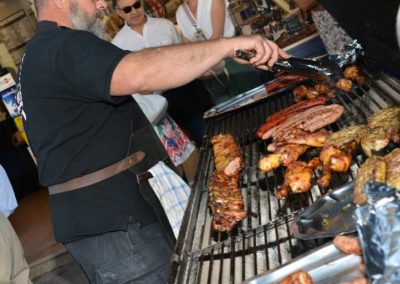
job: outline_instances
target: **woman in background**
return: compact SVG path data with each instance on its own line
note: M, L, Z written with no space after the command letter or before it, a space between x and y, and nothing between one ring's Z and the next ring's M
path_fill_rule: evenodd
M199 33L203 39L211 40L225 37L233 37L235 34L235 28L229 13L227 0L187 0L177 8L176 19L180 29L183 42L191 42L199 40ZM203 75L203 79L204 84L213 97L214 101L218 104L231 98L243 92L262 84L256 71L253 67L240 65L232 60L225 60L226 65L223 72L216 74L216 71L207 72Z

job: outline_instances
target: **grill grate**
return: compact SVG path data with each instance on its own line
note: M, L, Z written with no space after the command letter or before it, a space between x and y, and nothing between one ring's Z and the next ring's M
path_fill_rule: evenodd
M293 104L291 91L286 91L268 98L254 105L209 120L208 127L203 142L194 186L175 252L175 260L172 265L170 282L181 283L237 283L285 263L291 259L321 245L325 240L303 241L291 238L289 224L295 215L313 203L320 196L329 190L322 190L315 184L308 193L292 195L283 201L276 198L274 192L283 182L285 170L281 167L273 172L265 174L257 170L258 160L266 154L267 142L256 137L257 128L264 122L266 117L288 106ZM249 213L247 218L240 222L234 230L227 234L213 232L211 224L211 215L208 206L208 193L207 184L214 170L214 161L210 138L219 133L230 133L235 136L245 157L245 167L241 173L240 186L246 209ZM368 116L386 106L395 104L382 88L378 88L371 78L364 86L355 88L350 94L342 92L331 101L345 106L345 112L337 122L328 127L332 132L357 123L365 123ZM365 159L360 152L356 154L349 172L345 174L333 174L331 188L335 188L354 180L359 166ZM314 148L306 152L303 158L307 161L319 154L319 150ZM317 169L314 176L319 177L321 172Z

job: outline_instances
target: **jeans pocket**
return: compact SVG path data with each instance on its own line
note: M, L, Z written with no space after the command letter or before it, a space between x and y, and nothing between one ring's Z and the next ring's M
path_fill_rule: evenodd
M167 245L166 245L160 240L155 243L149 244L142 242L144 236L143 236L135 241L134 249L128 255L104 264L97 270L97 281L104 284L119 283L166 283L169 270L169 266L170 252ZM157 231L149 230L156 235L150 236L146 235L150 238L148 239L157 238Z

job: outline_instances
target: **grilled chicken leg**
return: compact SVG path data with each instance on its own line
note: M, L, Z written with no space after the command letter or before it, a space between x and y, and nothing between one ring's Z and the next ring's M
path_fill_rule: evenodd
M300 193L307 192L311 188L312 184L313 168L320 166L319 160L316 158L311 160L308 164L302 161L296 161L290 164L287 168L285 174L285 179L283 185L277 190L276 194L277 198L282 199L286 199L290 188L294 193Z
M301 145L289 144L283 146L279 148L273 153L268 155L261 158L258 164L259 168L262 172L267 173L277 168L282 165L287 166L298 159L309 147L305 145Z

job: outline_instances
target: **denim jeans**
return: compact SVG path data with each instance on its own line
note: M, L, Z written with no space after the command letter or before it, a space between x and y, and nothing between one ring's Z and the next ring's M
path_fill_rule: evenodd
M82 267L91 284L92 283L166 283L168 278L170 260L173 250L171 244L165 235L159 223L155 223L142 227L139 222L132 220L128 226L128 232L120 231L112 232L64 244L70 253Z

